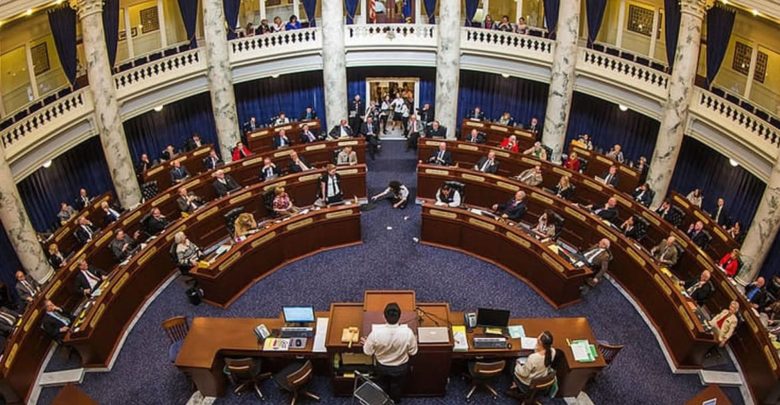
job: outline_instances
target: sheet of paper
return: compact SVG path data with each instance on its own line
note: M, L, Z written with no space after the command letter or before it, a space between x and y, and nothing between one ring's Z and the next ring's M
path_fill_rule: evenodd
M512 325L507 328L509 334L512 339L517 339L522 338L526 336L525 333L524 327L521 325Z
M317 318L316 325L316 329L313 346L313 352L326 352L325 344L329 321L329 318Z
M521 349L526 350L531 350L535 349L537 342L537 338L527 337L522 337L521 340Z

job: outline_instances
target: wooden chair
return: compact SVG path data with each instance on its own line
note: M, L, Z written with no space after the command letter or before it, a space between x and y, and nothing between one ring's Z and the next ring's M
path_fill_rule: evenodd
M614 359L624 346L622 345L613 345L606 342L601 341L597 341L597 349L599 353L604 359L608 366Z
M498 399L498 392L489 384L502 373L506 365L506 360L500 360L502 361L486 362L470 362L468 365L468 374L471 381L471 388L465 397L468 402L477 388L482 387L486 388L492 395L494 399Z
M169 345L168 356L170 362L174 363L184 340L189 330L189 327L185 316L176 316L163 321L162 327L168 337L170 342Z
M308 360L304 363L292 363L275 375L274 379L277 384L282 389L292 393L290 405L294 405L301 394L302 394L319 402L320 397L304 389L305 385L310 381L313 375L313 367L311 361Z
M225 366L224 371L230 378L230 379L236 386L234 393L240 396L245 390L253 389L260 399L264 401L265 397L260 389L260 384L271 376L271 373L262 373L260 360L247 357L245 358L225 358Z
M545 395L549 393L551 389L557 381L557 374L553 371L546 376L537 378L531 381L531 384L528 389L522 397L522 405L530 405L532 404L537 405L541 403L535 399L540 395Z

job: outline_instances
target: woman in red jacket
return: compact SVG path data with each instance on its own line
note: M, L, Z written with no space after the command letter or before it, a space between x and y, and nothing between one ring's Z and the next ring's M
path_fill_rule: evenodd
M236 145L232 152L232 160L235 161L239 160L252 155L252 153L243 143L239 141Z
M517 142L517 139L515 135L512 135L508 137L503 139L500 145L501 148L507 150L517 153L519 152L519 146Z
M735 249L723 256L719 263L720 268L730 277L734 277L739 270L739 249Z
M578 156L576 152L571 152L568 158L564 163L564 167L574 171L579 172L580 168L580 162Z

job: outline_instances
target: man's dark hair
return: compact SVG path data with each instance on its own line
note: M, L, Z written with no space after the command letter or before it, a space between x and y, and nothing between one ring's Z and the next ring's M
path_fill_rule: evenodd
M396 324L399 322L401 314L401 309L397 303L388 303L384 310L384 316L386 320L389 324Z

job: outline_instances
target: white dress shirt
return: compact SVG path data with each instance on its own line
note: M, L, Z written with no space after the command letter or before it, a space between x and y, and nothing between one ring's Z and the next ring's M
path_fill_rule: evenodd
M418 349L416 337L410 328L406 325L391 324L387 324L377 328L374 328L367 338L363 348L364 354L374 356L379 364L386 366L397 366L402 365L408 362L410 356L415 355Z

